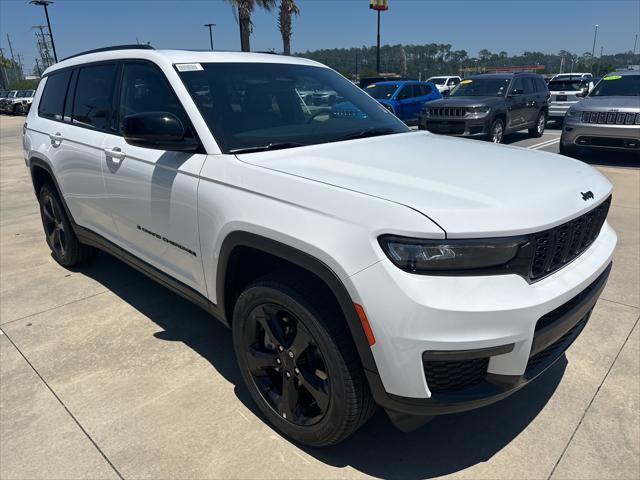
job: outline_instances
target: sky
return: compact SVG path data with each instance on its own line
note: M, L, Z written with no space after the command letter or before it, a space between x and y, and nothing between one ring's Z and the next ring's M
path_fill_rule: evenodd
M505 51L510 54L519 54L525 51L556 53L562 48L577 53L591 52L595 25L599 23L596 56L602 45L605 54L633 50L634 37L640 31L640 0L541 0L531 1L509 0L486 1L474 0L389 0L389 11L381 13L381 44L405 44L450 43L453 49L465 49L472 57L485 48L493 52ZM59 59L86 50L105 46L149 41L155 48L209 49L209 35L203 23L214 23L214 48L222 50L240 50L238 27L231 6L223 0L57 0L48 8ZM376 15L368 7L368 0L298 0L302 15L294 20L292 46L294 52L327 48L371 46L376 42ZM31 5L25 0L0 0L0 45L8 57L7 33L11 38L14 53L21 53L29 70L34 66L37 53L33 25L46 24L43 8ZM253 15L254 31L251 37L252 50L261 51L273 49L281 52L282 44L277 27L277 12L258 11Z

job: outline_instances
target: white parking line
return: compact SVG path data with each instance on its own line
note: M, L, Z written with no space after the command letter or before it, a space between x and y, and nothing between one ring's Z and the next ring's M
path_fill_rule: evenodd
M560 138L558 137L547 141L532 145L527 147L529 149L535 149L535 150L547 147L559 142Z

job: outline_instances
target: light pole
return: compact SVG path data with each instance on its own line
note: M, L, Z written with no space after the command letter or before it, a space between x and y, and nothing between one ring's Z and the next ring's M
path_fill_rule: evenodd
M48 5L52 4L54 1L46 0L32 0L28 3L35 5L43 6L44 8L49 34L50 39L55 61L57 63L58 60L52 32L50 21L48 13Z
M593 66L593 61L595 52L595 48L597 36L597 34L599 26L598 24L595 25L594 38L593 43L591 60L590 65L590 70L592 74L593 72L592 73Z
M210 48L212 52L214 49L213 44L212 27L214 27L217 25L214 23L209 23L204 25L206 28L207 26L209 30L210 44Z
M370 0L370 4L369 8L375 10L377 13L377 40L376 63L376 69L377 73L380 73L380 12L388 10L388 0Z

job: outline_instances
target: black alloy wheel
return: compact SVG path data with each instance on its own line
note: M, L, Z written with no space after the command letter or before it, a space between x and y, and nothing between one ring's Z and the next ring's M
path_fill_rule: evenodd
M42 197L42 215L44 228L48 243L52 251L57 257L64 258L67 251L67 234L61 211L57 201L49 191Z
M344 315L331 293L293 268L290 272L274 272L256 280L244 288L234 305L232 325L234 349L244 382L256 405L274 427L283 434L303 444L314 447L333 445L343 440L367 421L377 408L372 396Z
M96 257L98 249L81 243L75 234L56 189L51 184L44 184L41 188L38 196L40 207L41 218L47 243L55 260L65 267L72 267L89 261Z
M255 385L268 405L279 415L288 421L301 426L313 425L322 419L328 409L330 400L330 381L326 365L321 352L307 329L294 315L281 305L266 303L254 308L249 315L243 337L246 362Z

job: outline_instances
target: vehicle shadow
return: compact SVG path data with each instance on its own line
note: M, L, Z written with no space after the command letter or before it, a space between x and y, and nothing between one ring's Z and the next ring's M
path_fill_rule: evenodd
M584 149L579 151L571 157L595 166L610 167L617 167L639 169L640 167L640 154L637 152L626 152L599 150L590 150Z
M379 409L371 420L350 438L336 446L322 449L297 446L323 463L338 467L350 466L366 474L382 478L428 478L456 472L488 460L518 436L545 406L559 384L568 362L563 356L548 372L517 393L498 403L474 411L437 417L417 431L410 433L402 433L394 428L383 410ZM230 330L198 307L161 286L110 255L101 253L94 262L77 271L96 280L159 326L162 330L153 336L164 341L182 342L209 362L214 369L235 386L234 392L239 400L266 424L266 419L255 405L244 385L235 360Z

